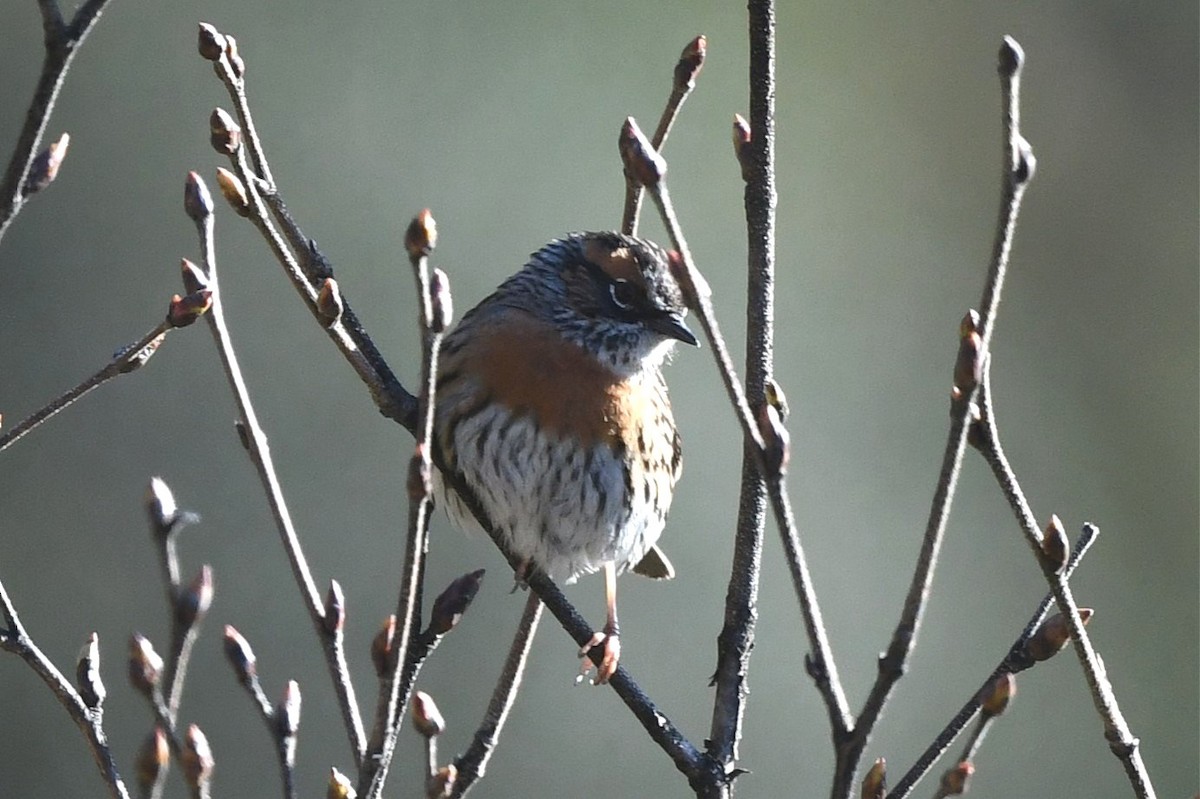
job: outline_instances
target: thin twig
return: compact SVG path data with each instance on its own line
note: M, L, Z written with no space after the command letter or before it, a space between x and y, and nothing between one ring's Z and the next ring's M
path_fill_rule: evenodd
M65 23L57 3L52 0L39 0L39 8L42 16L45 51L41 72L16 145L0 185L0 239L30 196L46 184L38 182L30 187L29 182L39 157L38 151L60 91L73 59L110 0L88 0L80 6L69 24ZM54 178L49 174L46 183Z
M693 785L713 783L721 779L716 769L649 699L624 668L620 668L609 684L639 721L655 743L666 752L678 769L685 774ZM530 586L571 637L581 646L592 638L593 630L553 582L543 575L530 576ZM507 548L469 487L453 473L441 468L444 464L438 464L443 481L456 493L496 544L514 571L521 563ZM381 411L414 432L417 424L416 399L406 392L397 393L391 404L380 404ZM252 179L247 190L252 196L257 196L257 188ZM257 225L260 212L255 204L252 211ZM390 381L383 381L385 391L390 391ZM283 254L276 250L276 256L282 260ZM275 239L268 239L273 248Z
M494 690L483 720L466 751L454 761L458 773L451 796L464 797L485 774L486 768L514 702L522 680L524 670L543 607L542 602L535 593L529 594L502 672Z
M166 334L173 326L169 320L164 320L136 342L118 351L108 363L93 375L39 409L0 437L0 452L50 418L111 379L138 369L153 355L162 342Z
M980 450L989 464L1049 584L1060 612L1066 621L1095 706L1103 722L1104 734L1111 751L1121 762L1134 793L1140 799L1153 799L1155 793L1150 777L1141 756L1138 738L1133 735L1124 717L1100 656L1095 650L1065 574L1057 571L1042 549L1042 535L1026 499L1001 445L990 383L991 359L984 366L981 394L981 424L984 429L978 438Z
M410 462L408 479L409 525L402 574L402 583L397 605L395 642L388 700L381 704L360 775L360 791L366 799L377 799L381 796L400 731L408 697L401 693L410 647L418 632L429 519L432 508L432 443L439 353L443 334L449 322L449 291L443 279L443 297L435 297L427 258L436 244L436 228L432 217L426 209L413 220L406 233L405 242L414 274L420 306L419 318L422 347L419 436L415 454Z
M889 793L887 799L904 799L933 766L980 709L984 688L1003 674L1016 674L1034 665L1027 652L1027 643L1046 618L1054 600L1054 593L1047 593L1040 602L1030 619L1004 656L990 674L916 761ZM1064 578L1070 577L1098 536L1099 529L1092 525L1084 525L1083 531L1076 541L1070 559L1063 570Z
M953 499L966 446L972 402L979 388L970 386L952 402L951 422L937 483L917 563L897 626L887 649L879 660L877 677L849 736L838 749L832 797L849 797L864 749L895 684L903 674L921 623ZM1015 41L1006 37L1000 52L999 71L1003 91L1004 165L1001 202L995 240L983 291L979 321L974 327L979 337L978 357L986 357L994 327L1022 197L1034 170L1035 162L1030 148L1019 131L1019 83L1023 54Z
M651 141L655 150L661 150L684 102L695 87L695 81L705 61L707 38L700 34L685 46L673 71L672 89ZM637 179L626 172L626 187L621 229L625 234L636 235L644 189Z
M3 615L5 627L0 632L0 648L20 656L46 684L83 733L98 769L108 788L109 795L114 799L129 799L129 794L120 775L103 728L101 707L91 708L84 702L79 693L33 641L24 627L2 581L0 581L0 611Z
M212 297L212 310L208 315L209 325L239 413L244 444L264 489L275 524L309 615L322 646L338 698L355 762L361 762L365 748L365 736L352 682L326 622L326 613L289 513L273 463L266 435L259 424L232 343L224 317L223 297L220 292L215 252L214 223L211 197L199 176L193 173L189 176L189 190L204 194L200 211L193 216L200 239L204 265Z
M230 36L223 35L211 26L201 24L201 54L213 62L214 69L232 99L241 125L223 152L229 155L250 202L244 210L266 241L310 311L320 320L315 304L316 294L323 280L334 275L327 258L317 249L313 240L307 237L287 211L270 170L261 138L257 133L245 91L244 65ZM380 411L414 433L417 421L417 400L399 381L343 297L343 310L337 324L322 326L369 390ZM284 230L282 237L271 220L272 214Z
M810 662L810 672L816 677L836 730L844 730L849 720L847 705L832 655L790 507L784 495L783 472L786 460L786 442L776 447L780 433L773 430L773 444L769 447L762 431L754 421L744 392L733 367L712 306L710 289L695 265L675 213L665 178L666 163L649 145L633 120L628 119L622 133L623 154L644 183L660 213L678 257L672 267L690 309L697 313L714 353L720 373L743 430L745 449L753 456L760 474L765 474L772 495L776 521L787 550L795 589L802 608L807 635L814 652ZM736 739L736 732L728 730L723 733L721 757L731 758ZM729 710L723 712L722 724L727 724L739 712L734 706L732 715ZM727 709L733 704L729 693L723 696ZM769 448L775 455L770 463L766 460Z

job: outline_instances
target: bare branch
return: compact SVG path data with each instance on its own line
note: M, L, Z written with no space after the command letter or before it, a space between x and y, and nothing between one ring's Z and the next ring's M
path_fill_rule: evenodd
M162 343L167 333L175 326L169 318L161 322L137 341L117 351L109 362L93 375L36 411L0 437L0 451L2 451L47 420L111 379L136 370L146 363Z
M699 35L685 46L673 71L672 89L651 141L655 150L661 150L684 102L695 87L695 82L703 66L706 56L707 41L705 36ZM621 230L630 235L637 234L643 190L641 183L626 173L626 188Z
M532 592L528 598L501 675L494 690L483 720L476 732L468 749L453 762L458 772L452 793L453 797L465 796L485 773L486 768L514 702L522 680L524 670L543 607L541 600Z
M322 646L343 714L353 755L360 763L365 749L365 736L353 687L344 658L326 621L325 607L319 594L290 516L274 466L266 436L258 422L232 343L224 317L223 298L220 291L215 252L214 219L211 196L201 178L194 172L189 175L185 193L185 208L196 224L202 250L204 271L212 297L212 308L208 320L239 414L244 444L262 484L279 534L306 607Z
M109 0L88 0L80 6L69 24L65 24L56 0L39 0L39 9L42 14L45 51L41 73L15 148L0 185L0 239L30 196L53 180L53 174L36 175L39 158L48 153L51 160L56 154L50 150L38 152L53 109L72 61ZM66 150L64 141L59 159Z
M880 659L877 678L859 715L851 736L838 751L833 796L849 796L862 753L895 684L902 675L915 642L928 597L967 442L972 402L978 386L956 386L952 399L951 422L941 466L917 563L901 615L886 652ZM972 344L978 358L985 358L993 331L1022 197L1034 170L1033 154L1019 131L1019 83L1022 53L1014 40L1006 38L1000 52L999 70L1004 98L1004 169L1000 210L993 250L984 285L979 321L963 331L963 340Z
M408 478L409 524L396 617L396 642L392 654L389 693L386 702L381 703L360 775L359 786L366 799L377 799L381 796L397 741L408 696L401 692L411 645L419 628L423 588L424 560L426 554L429 516L432 511L432 443L439 353L442 337L449 322L449 289L443 274L441 280L442 298L433 293L428 257L436 244L436 224L427 208L413 219L406 233L405 242L418 292L422 349L419 434L415 453L410 462Z
M37 646L24 627L17 611L2 581L0 581L0 612L3 616L4 629L0 630L0 648L20 656L45 683L83 733L98 769L107 786L111 799L129 799L129 794L121 778L103 728L100 696L96 695L95 707L90 707L65 677Z
M1048 593L1041 601L1025 627L987 679L936 737L888 795L888 799L904 799L927 773L979 710L983 702L985 689L990 683L1006 674L1016 674L1032 666L1035 662L1028 654L1028 643L1041 626L1054 602L1053 593ZM1064 568L1064 577L1068 578L1074 571L1095 540L1099 532L1097 528L1086 524L1076 543L1070 559Z
M1053 548L1043 547L1043 536L1001 445L994 409L990 381L990 360L985 364L981 389L981 434L977 436L978 447L990 466L1049 584L1060 612L1065 620L1094 703L1103 723L1104 734L1112 752L1122 763L1134 793L1140 799L1152 799L1156 794L1140 753L1139 741L1132 733L1122 713L1102 660L1096 651L1085 628L1086 620L1074 599L1072 590L1064 572L1051 555Z

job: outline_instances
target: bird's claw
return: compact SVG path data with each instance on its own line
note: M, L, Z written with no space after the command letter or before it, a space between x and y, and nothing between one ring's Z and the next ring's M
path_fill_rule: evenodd
M580 649L579 656L583 661L580 672L577 676L575 681L578 685L586 679L593 685L602 685L607 683L616 672L620 657L620 638L616 633L608 634L599 631L594 633L591 639ZM589 656L590 651L602 645L604 649L603 656L599 665L595 665ZM594 667L595 676L588 679Z

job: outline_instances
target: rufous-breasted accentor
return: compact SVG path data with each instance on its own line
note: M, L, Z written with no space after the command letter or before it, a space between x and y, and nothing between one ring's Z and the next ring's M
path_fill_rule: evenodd
M606 623L588 647L604 643L604 657L595 681L604 683L615 673L620 654L616 601L616 576L627 569L662 578L672 571L657 545L681 470L681 444L661 370L676 341L696 345L697 339L684 323L686 310L663 249L648 241L612 232L574 234L547 244L520 270L463 317L443 343L437 386L435 442L441 464L465 482L494 527L524 564L568 584L583 574L604 570L607 607ZM439 494L451 520L463 529L480 529L465 503L439 481Z

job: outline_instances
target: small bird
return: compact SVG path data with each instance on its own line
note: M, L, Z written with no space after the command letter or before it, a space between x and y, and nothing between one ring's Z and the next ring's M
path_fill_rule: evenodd
M603 643L605 652L594 682L606 683L617 669L620 652L616 599L616 575L628 569L662 579L674 573L657 545L681 470L681 445L661 369L677 342L699 344L683 320L687 310L663 249L646 240L613 232L575 233L547 244L519 271L464 316L444 341L440 357L433 439L441 465L465 483L512 552L522 559L519 581L534 567L564 583L600 569L605 573L606 623L581 652ZM480 529L466 504L438 478L438 494L452 521L462 529Z

